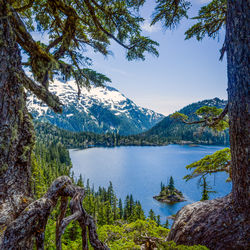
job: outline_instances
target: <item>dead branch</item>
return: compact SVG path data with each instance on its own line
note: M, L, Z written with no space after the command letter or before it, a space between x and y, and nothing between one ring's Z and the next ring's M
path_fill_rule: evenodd
M56 179L43 197L33 202L25 208L22 212L5 230L2 244L0 249L5 250L17 249L19 244L20 243L29 239L35 238L37 249L44 249L44 232L49 216L61 197L61 212L57 221L56 243L57 249L61 249L61 237L65 229L70 222L77 219L82 229L88 227L89 237L90 244L96 249L110 249L99 240L96 231L96 227L93 218L86 213L82 206L82 201L84 197L84 189L76 186L72 182L70 178L66 176L63 176ZM70 204L72 215L65 218L68 197L72 197ZM83 247L86 247L86 239L83 239ZM86 235L85 230L82 235Z

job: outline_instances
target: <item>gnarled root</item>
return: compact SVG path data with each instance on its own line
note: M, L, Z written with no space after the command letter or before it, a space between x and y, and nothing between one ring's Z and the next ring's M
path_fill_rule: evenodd
M63 176L58 178L54 181L46 194L41 198L33 202L25 208L19 216L9 225L5 231L2 244L0 248L4 250L17 249L20 244L35 237L37 249L44 249L44 233L48 218L53 209L56 205L59 198L61 197L61 212L57 220L56 237L56 248L61 250L61 237L65 229L70 222L74 220L78 221L82 229L83 243L82 248L87 250L87 239L86 228L88 228L89 236L89 240L92 246L96 249L108 249L108 247L99 240L96 231L96 227L93 218L86 213L82 206L82 201L84 197L84 189L73 185L71 180L68 176ZM69 197L71 197L70 207L72 215L65 217Z
M222 198L206 201L197 202L186 206L179 211L167 240L172 240L179 244L192 245L199 244L204 245L211 249L249 249L250 244L249 240L250 232L250 225L249 216L245 215L240 211L236 211L232 203L231 194Z

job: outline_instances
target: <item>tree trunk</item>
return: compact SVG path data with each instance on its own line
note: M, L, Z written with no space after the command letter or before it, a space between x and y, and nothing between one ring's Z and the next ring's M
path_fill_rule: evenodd
M224 198L203 202L199 202L186 206L178 213L175 221L171 229L168 239L173 240L180 244L185 244L189 245L196 244L203 244L212 249L249 249L250 245L250 221L249 217L250 197L250 170L248 161L249 157L249 128L250 124L249 117L249 109L250 105L249 94L249 82L250 78L249 57L249 35L250 25L249 20L250 4L249 0L228 0L227 15L226 40L228 71L228 109L230 125L230 145L232 157L232 193Z
M227 51L228 73L228 90L229 110L230 132L230 143L232 158L232 180L233 186L232 190L234 206L247 213L250 207L250 178L249 155L249 139L250 133L249 129L250 125L249 115L250 105L249 87L250 75L249 57L250 37L250 23L249 19L250 9L250 0L228 0L227 31Z
M0 246L1 244L2 236L5 229L20 213L29 203L32 197L31 190L31 184L30 171L31 173L30 155L32 150L34 138L33 133L33 126L26 107L26 98L23 85L17 74L17 70L22 71L21 62L20 50L15 40L14 31L12 30L8 16L7 5L5 0L0 0ZM23 248L29 244L29 241Z

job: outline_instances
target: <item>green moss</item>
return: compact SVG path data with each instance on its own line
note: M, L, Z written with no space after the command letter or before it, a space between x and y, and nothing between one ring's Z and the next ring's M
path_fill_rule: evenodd
M21 156L20 157L21 160L23 161L27 161L29 156L29 154L32 150L32 146L30 145L28 146L24 146L23 148L23 152Z
M6 163L5 163L1 166L0 171L0 175L2 175L6 172L8 168L8 164Z
M12 131L11 138L11 143L13 143L16 139L17 141L18 135L18 125L16 124L15 123L14 128L13 126L11 133Z

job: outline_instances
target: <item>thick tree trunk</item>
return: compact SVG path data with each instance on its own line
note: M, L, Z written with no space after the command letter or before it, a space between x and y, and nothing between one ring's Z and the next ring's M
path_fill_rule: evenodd
M177 243L190 245L195 244L203 244L212 249L249 249L250 245L250 221L249 217L250 197L250 179L249 156L249 125L250 127L249 114L250 103L249 96L249 82L250 78L249 55L249 36L250 24L249 20L250 8L250 0L228 0L227 17L226 40L228 71L228 109L230 124L230 144L232 156L232 193L226 197L219 199L203 202L199 202L186 206L178 213L169 235L168 239L176 241Z
M247 213L250 207L250 178L249 155L249 151L250 121L249 117L250 105L249 87L250 75L250 59L249 61L250 47L250 0L228 0L228 6L227 27L226 31L227 35L227 51L228 73L228 91L229 109L230 131L230 143L232 158L232 179L233 186L232 190L234 206Z
M20 51L14 37L14 33L9 22L7 10L6 1L0 0L0 242L5 229L20 213L29 203L31 199L30 158L34 138L32 132L33 126L26 108L26 99L23 86L17 74L17 70L22 70L21 65L21 60Z
M82 201L84 197L84 189L74 186L70 178L66 176L60 177L54 181L46 194L38 200L32 202L31 179L31 160L30 158L35 138L33 125L26 107L26 98L23 83L26 77L22 69L20 50L15 39L15 33L12 29L11 20L8 10L7 0L0 0L0 249L6 250L17 249L32 249L32 241L35 239L37 249L44 249L44 233L49 215L56 205L59 198L61 197L61 213L58 219L56 233L57 249L61 249L61 237L67 225L73 220L77 220L82 228L83 244L83 249L86 249L88 240L86 231L88 228L88 235L90 244L96 249L108 249L108 247L99 240L96 231L94 219L88 215L82 206ZM40 85L35 86L30 79L27 85L44 100L48 100L55 111L60 111L61 109L57 98L49 94L44 95ZM67 197L71 197L70 207L73 214L65 218L68 201Z

